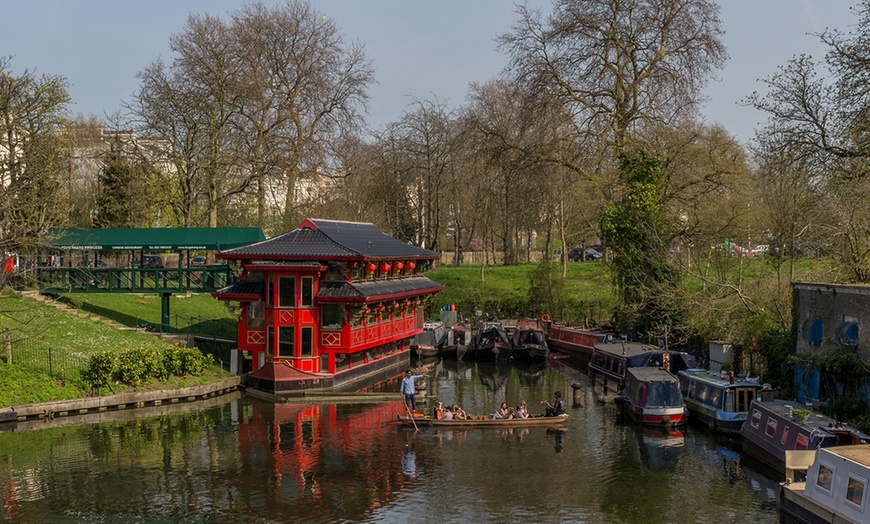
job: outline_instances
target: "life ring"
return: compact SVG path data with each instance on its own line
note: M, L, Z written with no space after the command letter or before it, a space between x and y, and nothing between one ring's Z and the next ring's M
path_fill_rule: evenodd
M545 313L541 317L541 321L544 323L548 323L551 319L550 315Z

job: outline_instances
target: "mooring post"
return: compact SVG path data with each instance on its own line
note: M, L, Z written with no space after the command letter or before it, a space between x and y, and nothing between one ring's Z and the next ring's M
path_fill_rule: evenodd
M12 357L11 334L11 330L7 327L5 330L5 339L6 359L6 363L12 365Z

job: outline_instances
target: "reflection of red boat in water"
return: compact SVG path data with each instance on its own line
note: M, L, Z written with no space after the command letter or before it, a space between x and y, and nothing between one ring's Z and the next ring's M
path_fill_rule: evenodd
M254 401L249 412L243 413L238 426L239 451L253 467L245 474L253 476L272 474L276 482L271 493L256 494L267 497L256 517L270 521L333 522L337 520L355 521L370 520L375 509L391 504L407 481L401 460L384 460L384 456L401 457L406 454L405 439L397 439L395 431L386 431L384 427L395 421L396 413L403 409L402 402L384 402L377 404L315 404L271 403ZM353 493L353 505L347 505L348 476L357 476L370 488ZM244 473L241 478L232 478L234 485L245 486ZM319 500L319 504L310 504L313 499Z

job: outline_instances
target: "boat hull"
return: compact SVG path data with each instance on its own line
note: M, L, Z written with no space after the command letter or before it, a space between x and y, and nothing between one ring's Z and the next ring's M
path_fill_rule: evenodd
M549 427L564 424L568 419L568 414L549 417L543 416L533 416L523 419L495 419L485 416L476 416L466 420L443 420L426 417L410 417L403 415L397 415L397 420L401 425L413 427L431 427L456 429L471 428L494 428L517 427Z

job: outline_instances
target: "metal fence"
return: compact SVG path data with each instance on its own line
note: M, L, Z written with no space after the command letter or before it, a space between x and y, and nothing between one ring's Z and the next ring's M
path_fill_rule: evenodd
M71 353L67 350L58 349L34 340L25 339L23 340L9 340L6 354L11 356L11 365L45 374L58 381L83 383L85 374L89 365L89 356Z

